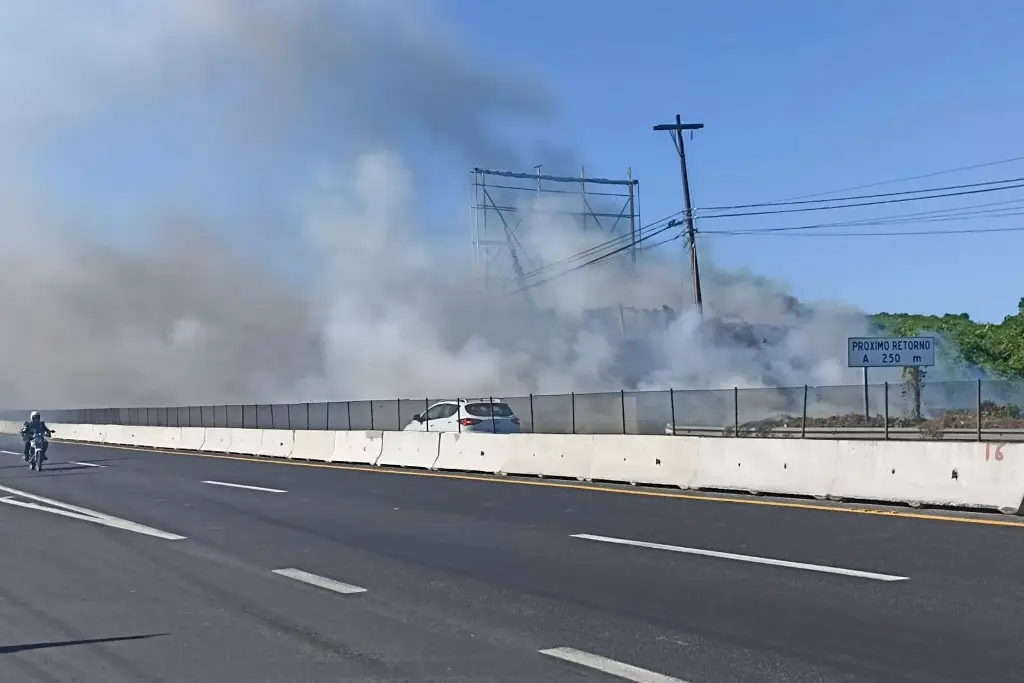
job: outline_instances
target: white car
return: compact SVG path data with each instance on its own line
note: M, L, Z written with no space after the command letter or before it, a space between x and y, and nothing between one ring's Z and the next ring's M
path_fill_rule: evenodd
M507 403L498 399L461 399L457 401L440 401L429 407L424 413L415 415L410 423L404 427L403 431L436 432L457 432L511 434L520 432L520 421Z

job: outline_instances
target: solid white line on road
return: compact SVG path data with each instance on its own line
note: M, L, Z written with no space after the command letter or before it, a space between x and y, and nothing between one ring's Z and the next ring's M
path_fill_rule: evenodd
M647 670L611 659L572 648L561 647L539 651L541 654L582 666L638 683L686 683L680 679Z
M225 482L205 480L201 483L212 485L234 488L258 491L270 493L287 493L287 491L285 490L246 485Z
M283 569L272 570L272 573L283 576L302 582L328 590L342 594L354 594L367 592L367 589L309 573L295 568L287 568Z
M74 461L69 461L68 464L88 467L99 468L104 468L108 466L102 465L94 463Z
M167 540L182 540L186 537L166 532L85 508L50 499L6 486L0 486L0 490L13 495L0 498L0 503L30 509L43 511L58 515L120 529ZM35 503L15 499L22 498L35 501Z
M585 534L574 534L570 537L615 544L662 550L708 557L741 561L750 563L813 571L888 582L905 581L908 577L884 574L850 569L767 558L686 547Z
M0 450L0 453L10 455L16 455L23 456L23 453L16 452L14 451L4 450Z

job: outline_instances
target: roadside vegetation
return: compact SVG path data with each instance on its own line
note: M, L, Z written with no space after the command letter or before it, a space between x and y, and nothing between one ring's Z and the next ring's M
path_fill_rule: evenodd
M962 362L980 369L994 378L1024 378L1024 297L1018 303L1018 310L997 324L975 322L965 313L930 316L902 313L880 313L872 317L882 333L897 336L910 336L926 332L936 332L954 344Z

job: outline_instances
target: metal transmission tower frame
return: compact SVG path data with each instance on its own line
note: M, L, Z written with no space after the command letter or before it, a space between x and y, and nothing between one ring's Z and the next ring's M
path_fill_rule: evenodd
M519 238L524 218L519 204L533 194L532 215L557 215L574 220L586 231L594 230L603 233L604 241L617 240L609 249L621 249L634 265L642 240L639 212L639 181L632 177L631 169L627 169L626 178L619 180L586 176L582 168L579 178L542 174L538 165L533 173L528 173L474 168L471 173L473 268L482 277L488 294L504 294L522 290L525 295L530 276L554 265L540 262L539 257L529 254ZM538 206L537 199L555 195L574 197L579 199L579 210L562 210Z

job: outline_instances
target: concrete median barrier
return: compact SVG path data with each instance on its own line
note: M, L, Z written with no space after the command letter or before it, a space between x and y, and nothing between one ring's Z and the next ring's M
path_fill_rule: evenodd
M441 433L439 441L439 454L434 464L434 468L439 470L479 472L494 474L505 473L509 455L516 447L515 435L498 435L447 433Z
M848 443L838 451L836 475L830 494L836 499L866 499L922 505L996 509L1005 513L1020 514L1024 497L1024 444L974 443L950 443L934 442L923 444L860 441Z
M254 431L262 431L260 449L257 455L276 458L291 458L294 449L295 435L295 431L289 430L277 430L269 429L267 430L252 430ZM239 429L231 430L236 434L245 430Z
M505 447L503 471L508 474L587 480L590 476L590 465L597 437L593 436L524 434L510 435Z
M294 435L294 446L291 456L292 458L325 462L331 462L334 456L336 439L336 432L317 430L297 430Z
M340 431L335 433L335 443L331 462L370 465L376 465L382 455L384 442L384 433L380 431Z
M701 439L690 437L679 437L610 435L594 437L594 447L589 464L589 478L594 481L603 481L674 486L685 488L693 487L699 471Z
M706 438L699 440L699 462L696 475L691 482L691 488L737 490L755 494L803 495L824 498L830 494L835 481L839 449L844 445L857 442L839 441Z
M70 424L68 425L58 425L56 433L56 438L93 443L101 443L103 439L103 433L102 426L96 425L84 425Z
M202 451L206 436L206 431L204 428L192 427L182 427L181 430L180 444L179 449L189 451Z
M230 452L232 441L232 432L237 431L244 432L238 437L250 439L252 434L258 434L260 430L234 430L223 428L206 428L202 447L202 451L214 453L226 453Z
M129 443L132 433L132 429L119 425L108 425L97 428L102 434L101 443L112 445L135 445Z
M57 424L58 439L85 442L384 466L560 478L716 490L992 510L1020 515L1024 496L1024 444L969 442L916 442L683 437L669 436L517 434L513 435L360 431L343 432L209 428L174 428ZM0 423L3 432L16 435L22 424L10 421Z
M426 469L432 469L438 458L439 453L440 433L415 432L385 432L382 439L382 451L376 463L380 466L399 467L410 467Z
M227 440L227 446L225 452L229 452L235 454L256 456L261 454L263 437L263 430L257 429L239 429L237 430L231 430L231 433ZM216 450L220 452L220 445L224 441L218 437L212 443L216 444ZM203 450L213 450L205 445ZM213 430L207 430L208 435Z

